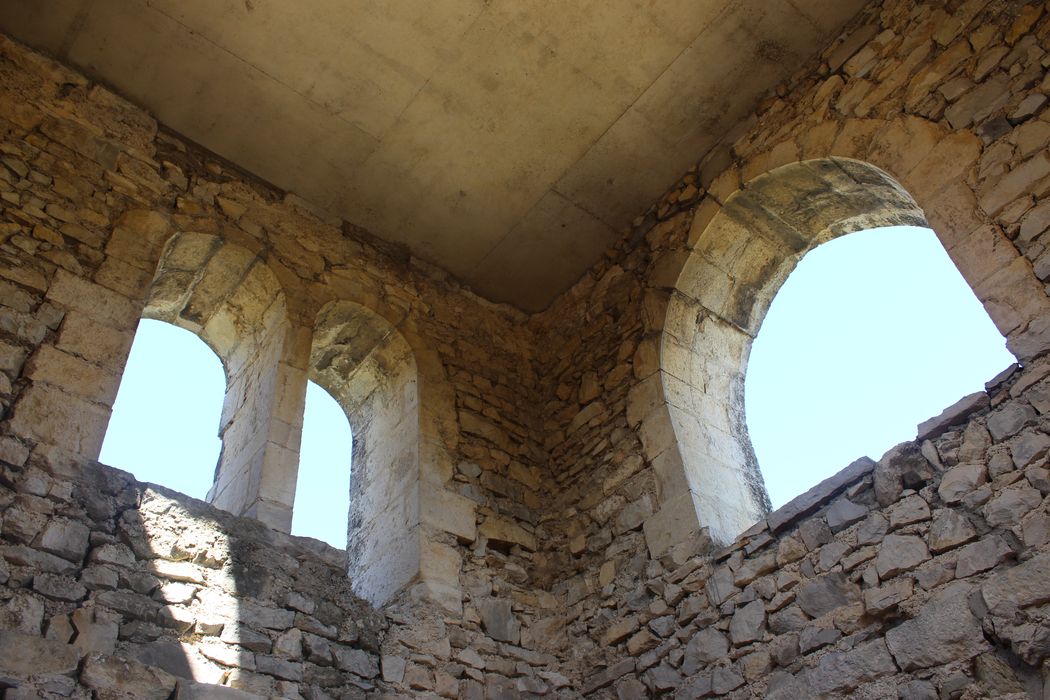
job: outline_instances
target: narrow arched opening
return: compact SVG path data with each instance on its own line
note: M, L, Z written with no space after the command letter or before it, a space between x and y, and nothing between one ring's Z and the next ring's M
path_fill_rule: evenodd
M311 381L307 385L297 482L291 529L291 534L316 538L340 549L344 548L347 542L351 476L352 432L346 413L335 398L319 385Z
M418 372L413 352L403 336L386 319L358 304L338 300L323 307L316 317L308 373L309 378L330 394L343 410L353 432L352 469L349 487L349 516L347 530L348 571L356 593L376 604L384 603L418 574L421 544L418 527L420 508L420 448Z
M220 358L194 333L160 321L143 319L139 324L123 375L101 452L100 461L133 473L139 480L158 484L203 500L212 484L221 444L217 431L226 387L225 375Z
M981 390L985 381L1015 361L996 328L930 228L892 227L855 232L823 244L806 254L776 294L751 347L745 377L745 403L748 432L774 509L833 474L861 455L877 457L894 445L915 438L915 426L966 394Z

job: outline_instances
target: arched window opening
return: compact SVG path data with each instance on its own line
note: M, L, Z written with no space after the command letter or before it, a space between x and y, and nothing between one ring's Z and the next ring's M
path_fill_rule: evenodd
M866 230L832 240L807 253L776 294L752 346L745 377L745 405L748 430L774 509L864 455L877 458L893 445L914 438L916 425L968 393L983 389L983 383L1016 360L1005 348L1005 341L931 230L912 226Z
M314 382L309 382L307 388L300 451L298 476L291 529L293 535L314 537L340 549L346 547L350 494L352 441L351 428L343 408L327 391Z
M139 324L122 379L99 460L132 473L140 480L155 483L203 500L211 486L221 447L218 430L226 386L226 379L221 361L211 349L194 333L160 321L144 319Z
M803 255L820 245L854 232L893 226L930 226L925 212L899 182L875 165L847 158L832 157L785 164L748 180L722 203L711 200L706 214L693 219L689 234L689 251L669 264L676 275L657 333L647 340L658 348L660 366L632 389L628 402L628 422L638 428L644 449L657 474L659 509L647 522L646 536L651 555L658 558L705 528L712 539L725 545L762 518L771 505L749 434L745 411L745 377L752 343L775 295ZM951 205L939 210L933 202L937 238L1014 353L1026 360L1045 352L1045 297L1030 267L997 225L979 225ZM864 269L894 283L910 276L930 285L927 269L907 271L899 254L879 268L867 259ZM959 398L956 394L907 420L913 427ZM925 316L925 325L945 332L956 324L945 321L938 308ZM974 354L970 340L956 340L941 355ZM791 435L790 442L827 441L831 429L814 436ZM910 385L895 405L914 405L914 387ZM1007 359L980 373L982 382L1011 361ZM804 413L790 400L778 418ZM822 358L823 348L811 346L810 353ZM807 384L795 394L811 393ZM871 343L868 336L854 344Z
M323 306L315 321L308 376L336 399L353 429L353 473L350 482L348 527L345 542L348 554L348 571L356 593L377 605L384 603L419 572L419 458L420 447L418 377L415 359L404 337L386 319L353 302L339 301Z

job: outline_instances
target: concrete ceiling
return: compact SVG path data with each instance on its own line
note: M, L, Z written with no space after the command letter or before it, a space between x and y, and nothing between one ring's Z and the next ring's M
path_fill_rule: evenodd
M2 0L0 28L100 78L154 113L161 122L261 177L452 272L485 297L538 311L574 282L648 205L754 106L755 99L828 44L866 0L404 0L398 3L350 0Z

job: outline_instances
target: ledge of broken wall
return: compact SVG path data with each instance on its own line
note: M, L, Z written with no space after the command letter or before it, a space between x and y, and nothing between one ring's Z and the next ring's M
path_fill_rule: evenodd
M726 548L694 557L678 567L669 559L650 563L642 582L620 575L595 594L575 602L571 630L584 630L594 645L578 666L591 669L580 691L587 696L629 698L665 694L676 696L910 698L1041 696L1050 679L1050 553L1050 359L1007 372L919 427L918 439L894 447L877 462L863 458L766 517Z
M286 535L159 486L137 482L129 473L53 451L32 457L12 438L2 438L3 471L0 482L0 674L14 687L59 695L90 690L101 696L168 697L178 687L178 697L199 697L198 683L226 686L230 698L262 696L300 697L302 692L325 692L347 697L377 688L380 640L387 623L382 615L352 593L344 553L318 541ZM206 691L227 697L220 686Z

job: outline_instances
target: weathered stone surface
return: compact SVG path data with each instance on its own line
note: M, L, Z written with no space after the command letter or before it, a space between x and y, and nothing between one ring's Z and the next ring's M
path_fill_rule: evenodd
M503 599L489 598L478 603L478 610L481 617L483 629L492 638L510 643L517 644L520 638L520 626L513 612L511 602Z
M176 682L175 677L161 670L143 665L137 662L111 656L91 655L85 661L80 676L81 682L92 689L100 700L114 700L126 698L130 700L167 700L174 690Z
M389 654L384 654L381 658L381 670L383 681L390 683L401 683L406 669L406 660L401 657Z
M991 535L961 548L957 553L956 578L964 578L992 568L1013 554L1013 550L1006 543L1001 536Z
M1031 430L1025 430L1011 441L1010 450L1014 465L1017 469L1022 469L1034 463L1041 461L1050 451L1050 436L1044 433Z
M332 647L335 664L340 670L348 671L363 678L373 678L379 675L379 665L377 659L372 655L362 650L338 646Z
M74 562L82 561L88 548L89 529L83 524L74 521L57 519L49 522L40 537L39 547L44 551Z
M938 488L938 495L947 504L954 504L959 502L967 495L979 486L987 482L987 467L979 462L974 464L962 464L954 467L945 472Z
M847 486L858 481L874 469L875 463L870 459L865 457L855 461L844 469L813 487L803 494L797 497L767 516L767 521L769 528L773 533L778 532L802 516L811 512L825 502L832 495Z
M861 505L854 503L845 497L841 497L833 502L825 515L827 523L832 532L836 532L850 525L863 519L868 514L868 509Z
M1050 602L1050 553L1042 553L1016 566L995 574L981 585L981 593L989 610L998 615L1010 615L1012 610Z
M698 672L701 668L727 657L729 649L729 641L722 633L715 629L708 627L702 629L695 634L686 646L681 668L683 673L690 676Z
M1019 522L1022 517L1042 502L1042 496L1039 491L1026 486L1004 489L999 495L991 499L982 510L986 521L991 527L1011 526Z
M856 602L860 599L860 590L858 586L850 582L840 573L834 572L809 581L798 587L796 597L797 603L802 610L811 617L818 618L843 606Z
M887 643L880 638L863 644L847 652L826 654L821 657L816 667L807 672L807 681L816 692L823 694L854 689L864 682L886 675L896 673L897 667L887 648Z
M977 535L973 526L964 514L952 509L942 509L935 512L930 528L928 539L929 548L931 552L938 553L948 550L975 539Z
M731 619L729 631L734 647L753 641L761 640L765 633L766 623L766 612L764 604L757 599L738 609Z
M255 660L256 671L280 679L291 681L303 681L303 666L299 662L263 655L256 655ZM336 658L337 665L343 670L353 671L356 666L352 661L347 661L346 654L341 655L337 653Z
M987 426L994 442L999 442L1018 433L1021 429L1035 420L1037 415L1033 408L1027 404L1014 401L988 415Z
M894 529L926 520L930 518L930 509L928 503L920 495L914 494L893 505L889 510L890 528Z
M45 639L35 636L26 635L10 630L0 630L0 673L17 678L25 678L37 674L55 674L72 676L76 673L81 656L77 649L63 642Z
M877 616L885 614L896 609L899 604L910 598L913 592L913 585L911 579L905 578L897 578L884 586L877 588L871 588L864 591L863 597L866 612L870 615Z
M836 628L818 627L811 626L804 629L800 632L798 640L798 646L801 653L806 654L812 651L827 645L832 644L842 636Z
M886 643L898 665L904 670L927 668L950 662L972 658L986 649L988 645L983 636L979 622L970 610L968 599L973 589L964 582L956 582L939 591L920 611L918 615L887 631Z
M989 403L988 394L982 391L966 396L947 408L939 415L924 422L918 426L917 439L921 441L938 436L951 426L961 424L972 414L987 407Z
M537 545L535 537L523 528L510 520L490 517L485 520L478 529L477 533L491 541L510 545L517 544L530 551L536 551Z
M632 659L626 659L608 667L589 677L580 689L582 693L586 695L606 686L610 685L614 681L635 670L635 661Z
M876 566L879 577L885 579L914 568L931 557L926 545L920 538L910 535L888 535L880 546Z

